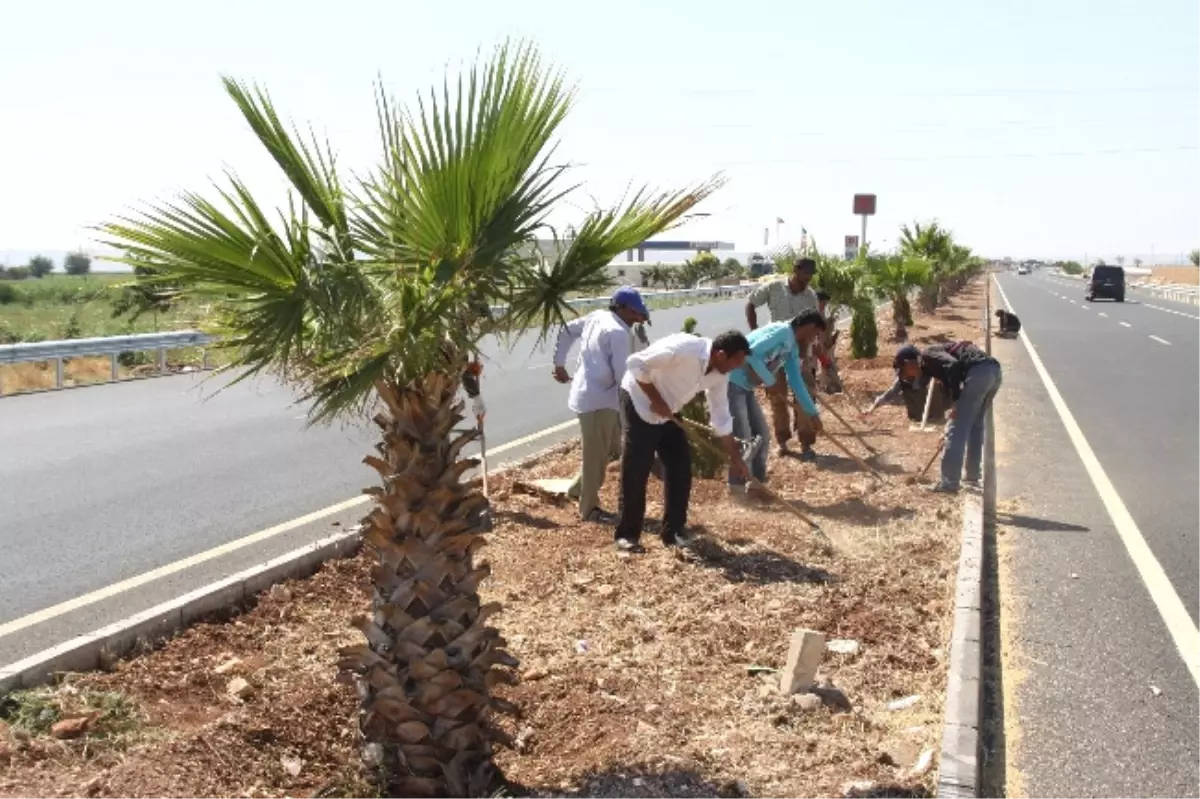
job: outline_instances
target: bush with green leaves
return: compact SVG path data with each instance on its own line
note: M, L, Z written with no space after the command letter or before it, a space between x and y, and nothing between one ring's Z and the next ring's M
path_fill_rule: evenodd
M0 283L0 305L6 305L14 303L18 301L20 297L20 293L17 288L6 283Z
M88 274L91 270L92 258L85 253L81 252L75 252L69 254L64 261L64 269L68 275L83 275Z
M1064 274L1071 275L1078 275L1084 273L1084 267L1079 263L1075 261L1068 261L1066 262L1059 262L1058 267L1062 270Z
M717 478L727 467L727 462L720 445L714 441L705 442L699 438L703 433L692 428L685 428L691 454L691 469L694 476L709 479ZM680 410L680 417L705 426L709 425L709 414L704 393L699 393ZM696 336L697 320L693 317L688 317L683 324L683 332Z
M36 255L29 262L28 267L32 276L39 279L53 271L54 264L52 259L41 255Z
M869 298L864 298L855 302L852 309L851 334L851 351L854 358L875 358L878 354L878 335L874 305Z

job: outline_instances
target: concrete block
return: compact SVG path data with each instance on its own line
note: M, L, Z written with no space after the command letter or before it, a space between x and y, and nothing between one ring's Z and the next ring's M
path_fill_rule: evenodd
M245 599L249 601L275 584L290 579L296 579L301 576L300 563L301 554L297 551L285 556L271 560L250 571L243 572L244 592Z
M979 734L976 729L954 724L945 724L943 731L939 769L939 795L964 795L961 793L943 793L942 786L968 791L965 795L974 797L979 784L978 751Z
M960 571L960 579L957 579L954 609L966 609L979 611L982 607L982 579L962 579Z
M21 672L10 667L7 667L0 671L0 698L22 687L21 678Z
M71 672L84 672L96 669L99 664L99 654L103 643L99 636L92 634L80 636L5 667L7 673L16 673L19 677L17 688L30 688L51 681L55 674Z
M182 625L182 615L178 606L173 602L157 606L96 631L93 635L103 640L105 648L114 656L125 657L135 652L139 645L143 643L152 646L178 632Z
M785 694L801 693L808 692L814 682L825 648L825 637L822 633L810 630L797 629L793 633L785 667L781 673L780 691Z
M981 610L969 608L956 608L954 612L953 625L951 639L952 641L961 639L979 641L981 640Z
M951 680L947 688L945 715L945 725L966 728L978 729L981 722L980 711L980 704L982 684L979 679L964 678L956 680Z
M244 602L244 592L243 581L235 576L213 583L179 598L179 606L181 617L181 626L186 627L199 620L212 615L231 611L241 606Z
M962 639L952 639L950 647L950 654L949 673L964 679L973 679L977 680L981 678L982 654L982 645L978 640Z

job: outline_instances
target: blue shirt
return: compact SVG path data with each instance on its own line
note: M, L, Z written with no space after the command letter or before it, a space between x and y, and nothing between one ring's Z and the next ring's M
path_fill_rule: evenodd
M775 386L775 373L783 366L788 383L801 407L808 416L817 416L818 412L804 382L802 375L799 349L790 322L784 321L764 325L749 333L747 337L752 351L747 358L744 366L730 373L729 382L743 389L752 390L754 383L751 377L751 369L761 383L768 387Z

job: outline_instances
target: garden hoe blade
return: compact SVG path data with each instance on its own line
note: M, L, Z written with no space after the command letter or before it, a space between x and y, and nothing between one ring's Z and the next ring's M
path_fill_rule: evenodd
M926 474L944 448L946 443L946 439L944 435L939 441L938 447L934 451L922 469L915 475L906 479L907 484L912 485L918 483Z

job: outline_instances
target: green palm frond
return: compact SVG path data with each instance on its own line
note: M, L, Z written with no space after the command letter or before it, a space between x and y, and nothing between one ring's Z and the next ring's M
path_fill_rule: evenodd
M671 228L689 211L723 185L725 179L719 175L689 190L651 194L646 188L639 191L622 207L594 212L586 218L573 237L565 242L558 241L555 255L541 268L527 268L520 286L509 298L510 309L508 317L514 329L535 328L540 332L539 340L567 320L571 313L567 300L571 291L598 292L612 285L607 266L616 257L653 236Z
M303 138L281 119L265 90L225 77L224 88L292 186L284 208L268 213L248 187L230 173L212 201L190 191L172 202L153 204L98 228L105 244L123 253L125 262L150 268L154 280L209 299L214 310L206 325L222 335L240 374L273 371L303 388L318 419L357 410L370 402L379 380L400 386L433 372L455 369L492 329L487 306L508 303L514 312L505 319L546 330L565 319L569 293L597 289L606 282L605 266L619 253L664 230L723 183L719 177L685 192L640 193L622 209L594 213L547 266L528 255L554 203L573 188L562 179L567 166L554 163L554 137L572 104L573 94L556 70L544 66L534 46L503 46L487 61L420 100L410 112L379 91L376 109L384 157L368 177L347 188L340 179L333 148L311 136Z

